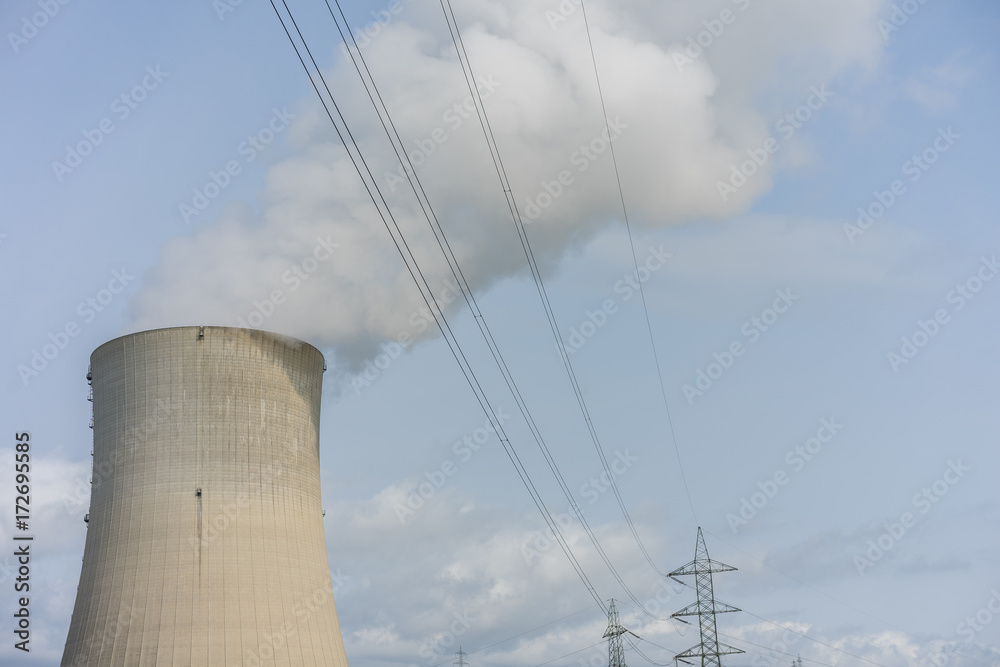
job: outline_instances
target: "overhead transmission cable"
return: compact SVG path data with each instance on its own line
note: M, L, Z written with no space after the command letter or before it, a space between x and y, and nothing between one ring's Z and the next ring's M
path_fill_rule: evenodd
M597 594L541 498L520 460L458 342L444 313L433 297L433 293L394 217L330 90L286 1L282 0L282 4L333 106L331 110L274 1L270 0L273 8L328 117L350 158L370 198L392 239L437 326L499 439L526 489L583 583L602 610L606 611L603 601ZM878 664L803 635L801 636L872 664ZM648 614L628 588L623 585L630 597ZM755 614L750 614L777 627L781 626ZM637 652L647 661L658 664L651 660L633 645ZM334 119L334 111L344 128L343 132ZM350 144L344 137L345 132L350 139ZM357 158L352 151L351 145L357 153Z
M370 198L392 239L437 326L486 416L531 498L579 577L600 608L606 612L606 608L560 530L533 483L509 440L478 379L475 375L428 283L401 231L350 129L285 0L281 3L329 99L330 105L321 92L316 80L274 0L269 0L329 119L342 143ZM339 120L340 126L334 118L335 114Z
M633 537L650 566L660 575L665 575L654 563L640 537L625 504L606 457L567 351L550 301L517 205L482 98L475 83L475 77L450 0L439 0L451 34L467 85L474 102L482 129L515 226L557 347L591 438L608 478L610 486ZM632 599L637 601L630 591L626 590Z
M362 53L355 40L339 0L334 0L340 15L339 21L328 0L324 0L330 14L345 45L356 70L364 85L369 98L378 115L384 131L399 161L408 182L434 235L436 241L471 313L490 352L530 431L568 503L603 561L618 583L632 600L641 605L611 561L585 516L563 476L520 391L476 300L475 295L453 251L450 243L407 153L387 107ZM349 45L341 24L342 19L351 40ZM606 459L603 464L611 477Z
M581 8L600 102L606 131L609 137L609 149L612 160L623 217L634 267L638 278L639 269L632 232L614 145L611 139L610 121L607 111L587 13L585 0L580 0ZM637 279L639 293L659 385L670 435L677 460L679 470L691 512L696 524L700 525L697 516L685 472L666 393L661 367L646 301L642 281ZM666 575L657 569L662 576Z
M581 12L584 23L601 108L606 130L609 137L608 142L626 231L635 270L638 275L638 264L624 192L613 140L611 142L610 119L607 111L586 5L586 0L580 0ZM656 345L644 292L641 281L637 281L646 326L653 356L666 417L682 480L693 518L699 523L685 472L671 415ZM751 615L776 625L774 622L751 613ZM802 636L812 640L807 635ZM687 582L680 582L687 586Z

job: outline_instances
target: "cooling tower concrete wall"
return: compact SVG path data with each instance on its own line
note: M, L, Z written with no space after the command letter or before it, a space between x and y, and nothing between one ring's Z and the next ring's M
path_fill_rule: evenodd
M93 352L94 464L89 524L81 577L62 664L100 667L148 665L318 665L343 667L347 664L334 603L322 521L318 438L324 358L313 346L292 339L253 330L218 327L184 327L138 333L110 341Z

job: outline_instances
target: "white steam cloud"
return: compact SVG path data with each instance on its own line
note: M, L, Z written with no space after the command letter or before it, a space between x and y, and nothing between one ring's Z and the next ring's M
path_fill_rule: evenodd
M740 0L685 4L634 0L587 5L624 192L633 224L649 228L740 212L771 186L771 173L793 150L777 153L725 200L715 185L773 132L773 122L805 100L812 86L829 82L849 68L872 64L883 46L875 25L882 0L818 0L814 2ZM353 168L316 100L302 102L287 133L293 155L269 169L258 214L248 206L230 205L219 218L201 223L192 234L168 241L130 306L130 330L195 324L252 325L334 347L341 362L359 363L382 343L406 333L418 340L432 334L435 327L415 325L422 302ZM543 270L551 272L565 253L621 219L621 208L579 2L475 1L456 4L463 35L521 213ZM363 51L470 284L478 291L527 267L479 127L441 14L408 3ZM350 61L332 44L337 56L326 76L432 285L442 286L449 273L383 135Z

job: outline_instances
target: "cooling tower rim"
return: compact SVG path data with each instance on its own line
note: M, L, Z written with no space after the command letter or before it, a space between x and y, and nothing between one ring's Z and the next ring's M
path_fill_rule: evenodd
M197 337L207 331L215 331L244 332L254 336L276 340L291 348L303 347L310 348L323 360L325 370L326 362L325 357L321 351L313 345L300 339L283 334L259 329L218 325L183 325L174 327L163 327L139 331L123 335L107 341L95 348L91 355L92 363L104 347L120 343L126 339L138 336L157 332L190 330Z

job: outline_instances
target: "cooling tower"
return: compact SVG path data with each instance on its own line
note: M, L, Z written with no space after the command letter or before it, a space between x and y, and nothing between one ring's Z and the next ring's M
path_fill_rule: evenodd
M300 341L254 330L220 327L183 327L142 332L115 339L99 347L91 357L94 420L94 466L88 528L79 588L62 662L62 666L315 665L347 667L335 608L322 521L318 438L324 358L317 349Z

